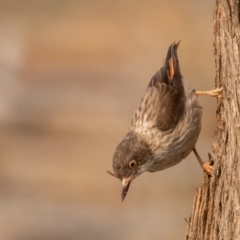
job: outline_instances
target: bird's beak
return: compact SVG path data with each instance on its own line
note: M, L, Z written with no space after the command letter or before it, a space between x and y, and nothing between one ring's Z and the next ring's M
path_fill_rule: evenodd
M125 198L127 193L130 186L130 184L132 180L132 176L131 176L127 178L123 178L122 181L122 195L121 193L122 203L124 199Z

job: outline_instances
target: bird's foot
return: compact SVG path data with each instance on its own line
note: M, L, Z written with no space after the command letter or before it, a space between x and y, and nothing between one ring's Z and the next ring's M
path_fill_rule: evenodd
M209 161L207 162L203 162L203 160L200 164L202 168L208 175L213 176L213 171L214 169L213 164L214 162L212 157L210 153L208 153L209 159Z
M197 96L202 95L208 95L214 97L222 97L223 88L221 87L219 88L218 88L208 91L195 91L195 93Z
M203 162L203 164L201 166L202 168L208 175L213 176L213 167L210 162Z
M193 150L193 151L198 160L199 163L201 167L208 175L213 176L213 166L214 162L212 157L210 153L208 153L209 159L209 161L208 162L204 162L199 155L195 147Z

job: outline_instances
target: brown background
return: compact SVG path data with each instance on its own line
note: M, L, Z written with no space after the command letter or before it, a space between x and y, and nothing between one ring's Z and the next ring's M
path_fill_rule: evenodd
M0 160L0 240L28 240L125 239L130 240L151 239L183 239L186 226L185 218L190 217L192 201L196 188L202 182L202 172L193 154L180 164L170 169L155 174L145 173L134 182L124 203L120 202L120 182L105 173L106 169L111 169L112 155L116 146L128 129L132 115L140 100L151 77L162 65L168 46L175 40L181 40L179 51L182 73L194 89L205 90L214 88L213 28L212 21L214 5L212 1L185 0L181 1L134 0L130 1L90 0L86 1L62 0L0 0ZM211 152L211 139L214 129L216 104L214 99L202 96L201 101L204 108L203 128L197 146L202 157L207 159L207 152Z

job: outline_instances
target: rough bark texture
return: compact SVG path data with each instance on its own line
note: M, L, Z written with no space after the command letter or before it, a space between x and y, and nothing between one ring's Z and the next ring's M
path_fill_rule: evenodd
M215 171L212 179L204 174L204 182L202 186L198 188L194 200L192 214L188 222L187 230L185 239L188 240L212 240L235 240L240 239L240 116L240 53L240 7L239 0L216 0L216 6L214 14L215 53L216 75L215 83L216 87L223 86L223 96L222 100L218 100L219 104L217 111L217 122L213 142L214 164Z

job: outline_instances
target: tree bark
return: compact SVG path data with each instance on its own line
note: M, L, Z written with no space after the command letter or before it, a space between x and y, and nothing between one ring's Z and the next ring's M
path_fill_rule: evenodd
M213 141L214 165L214 173L213 177L208 177L205 173L202 186L198 188L194 198L192 214L188 221L187 230L185 240L235 240L240 239L240 116L240 42L240 5L239 0L216 0L216 5L214 15L214 33L215 35L214 48L216 70L215 87L223 86L223 98L218 100L218 105L216 117L217 121Z

